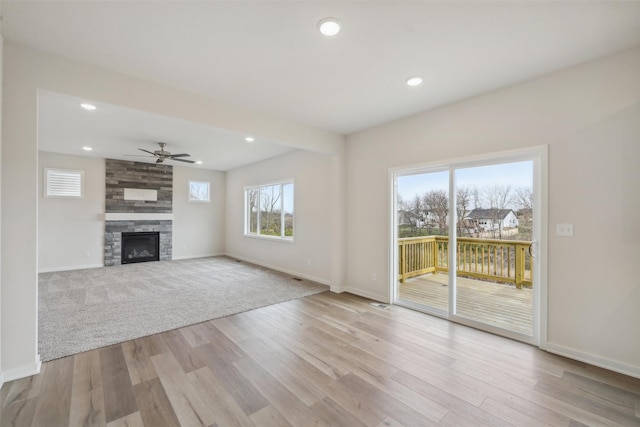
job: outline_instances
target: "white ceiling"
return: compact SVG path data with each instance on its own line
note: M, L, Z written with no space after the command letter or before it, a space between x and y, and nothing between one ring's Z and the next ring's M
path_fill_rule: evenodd
M175 154L187 152L190 156L185 159L204 162L200 165L166 161L167 164L225 171L292 151L292 148L257 138L252 144L244 140L246 136L170 117L158 115L98 102L90 102L97 107L95 111L88 111L79 106L88 100L46 91L38 91L38 142L40 150L68 154L153 163L157 159L140 151L139 147L152 152L159 149L157 142L166 142L165 150ZM89 146L94 149L89 153L82 150L82 146Z
M182 89L287 119L346 134L462 99L606 55L640 45L640 1L473 1L174 1L2 1L3 34L6 39L60 55ZM339 35L330 39L317 32L316 21L328 16L338 17L345 27ZM175 140L168 140L170 151L195 151L189 138L180 138L177 132ZM409 76L423 74L426 83L411 89L403 83ZM145 129L135 129L123 137L142 145ZM168 138L158 135L146 135L150 139ZM58 108L53 96L51 108Z

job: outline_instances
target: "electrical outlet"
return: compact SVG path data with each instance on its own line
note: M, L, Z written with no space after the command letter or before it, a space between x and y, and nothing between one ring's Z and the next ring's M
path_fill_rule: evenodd
M90 252L89 251L85 251L84 253L84 257L87 258L91 257L90 256Z
M308 259L307 262L307 266L311 266L312 264L312 263L311 259Z
M574 233L573 224L567 223L558 223L560 224L556 224L556 235L559 236L570 237L574 236Z
M371 275L371 279L372 281L376 281L377 277L376 273L372 273Z

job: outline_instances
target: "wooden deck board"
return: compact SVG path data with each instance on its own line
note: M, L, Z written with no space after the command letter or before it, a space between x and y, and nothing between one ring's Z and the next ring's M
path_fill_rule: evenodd
M532 289L523 288L519 289L512 285L499 284L467 278L457 277L457 284L458 299L457 304L457 314L464 317L516 332L528 335L532 335ZM409 279L399 285L399 291L398 295L400 299L446 311L448 310L449 289L447 284L448 276L444 274L428 274Z

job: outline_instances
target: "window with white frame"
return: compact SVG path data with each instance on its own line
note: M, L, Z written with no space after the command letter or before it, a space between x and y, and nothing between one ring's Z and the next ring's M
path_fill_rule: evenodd
M46 168L44 170L44 196L54 198L83 198L84 180L84 171L76 170L70 170Z
M246 218L245 229L245 235L256 236L264 236L292 240L294 235L294 186L293 181L287 181L283 182L265 185L245 187L245 214Z
M210 182L193 181L189 181L189 201L198 202L210 202Z

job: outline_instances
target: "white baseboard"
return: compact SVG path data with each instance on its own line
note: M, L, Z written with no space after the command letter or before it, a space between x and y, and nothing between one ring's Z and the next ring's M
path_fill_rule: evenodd
M0 374L0 389L1 391L3 384L4 386L4 375L1 371Z
M614 360L575 349L557 344L547 342L546 351L603 368L637 378L640 378L640 366L636 366Z
M344 292L348 292L369 299L387 304L389 304L388 296L383 296L372 293L368 291L356 288L348 287L343 289Z
M0 375L1 379L5 382L9 382L15 380L38 374L40 371L42 363L38 354L36 360L33 364L24 365L19 367L10 369L2 372Z
M97 268L104 267L104 263L100 263L102 264L92 264L86 265L70 266L50 268L39 269L38 273L58 272L63 271L77 270Z
M226 255L223 253L208 253L206 254L196 254L190 255L174 256L173 255L172 260L174 260L193 259L202 258L214 257Z
M330 288L332 283L328 280L316 277L295 271L284 268L266 263L259 261L236 255L228 253L224 255L246 262L254 264L297 277L305 279L329 286Z

